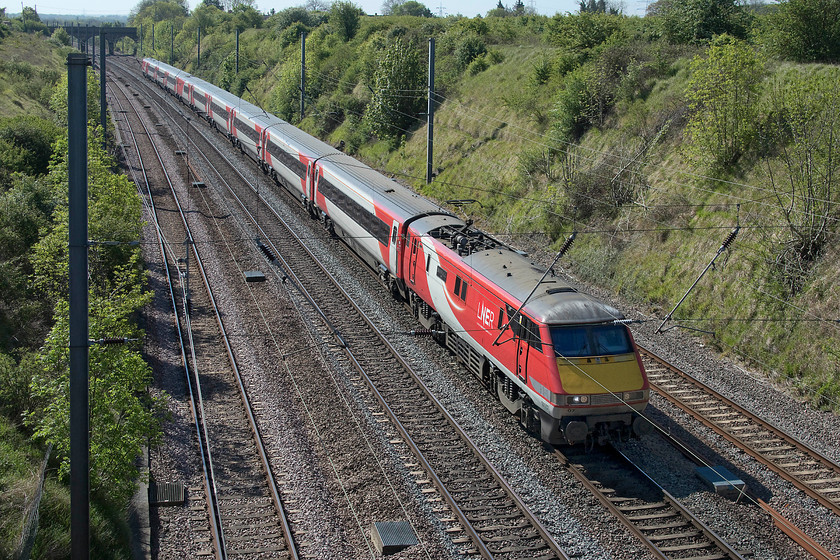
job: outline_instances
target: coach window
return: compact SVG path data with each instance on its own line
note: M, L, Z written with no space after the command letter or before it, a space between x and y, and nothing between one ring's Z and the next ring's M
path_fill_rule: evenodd
M459 276L456 276L456 280L454 285L453 294L460 298L461 300L465 301L467 292L467 282L462 280Z
M391 239L391 244L392 244L396 243L397 239L398 229L396 225L394 225L393 228Z

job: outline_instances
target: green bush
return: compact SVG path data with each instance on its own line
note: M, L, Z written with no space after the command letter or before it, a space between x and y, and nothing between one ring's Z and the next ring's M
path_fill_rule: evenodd
M742 5L735 0L671 0L663 4L666 8L662 16L663 35L673 43L686 44L691 43L696 44L710 42L715 36L726 34L742 39L746 38L751 25L751 17Z
M58 27L52 34L51 38L60 45L69 46L71 38L67 31L62 27Z
M0 121L0 165L12 171L32 175L41 175L46 173L53 152L52 145L59 132L58 127L52 122L38 117L28 116L20 116Z
M478 57L486 54L487 50L484 40L478 34L466 34L459 42L453 54L457 65L462 70L467 68L472 61Z
M480 55L471 61L467 69L467 73L472 76L476 75L480 73L489 68L489 63L485 55Z
M703 161L718 169L722 169L732 165L751 148L757 131L758 99L759 86L765 74L764 62L751 46L725 35L714 39L706 57L696 56L691 65L692 74L686 96L691 114L686 128L691 141L690 150L698 160Z
M840 62L840 3L834 0L786 0L779 3L777 10L769 15L764 26L764 41L774 55L782 59L804 62L818 62L835 63Z

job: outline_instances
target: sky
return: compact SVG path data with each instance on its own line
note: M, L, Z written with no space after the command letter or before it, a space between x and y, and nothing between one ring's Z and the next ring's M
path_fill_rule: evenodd
M47 14L100 16L105 15L128 15L139 0L65 0L60 2L56 0L47 0L43 3L33 0L24 0L22 5L35 8L39 13ZM417 0L426 5L434 14L452 15L459 14L469 17L484 15L498 5L498 0ZM526 6L532 7L537 13L550 16L559 13L576 13L579 4L577 0L523 0ZM263 12L269 12L272 8L276 11L305 4L305 0L256 0L256 8ZM625 13L631 15L643 15L649 0L624 0ZM382 0L351 0L369 14L382 13ZM8 0L0 0L0 7L6 7L6 13L21 13L21 3ZM503 5L512 6L516 0L502 0ZM189 0L190 7L194 8L200 0Z

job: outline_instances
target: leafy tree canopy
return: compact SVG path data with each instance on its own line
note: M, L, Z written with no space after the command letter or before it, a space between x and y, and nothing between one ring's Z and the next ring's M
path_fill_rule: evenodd
M416 114L422 110L424 97L422 93L424 73L417 49L405 43L401 38L396 38L380 61L374 76L374 93L365 116L372 132L382 139L397 139L405 135L416 122Z
M781 58L802 62L818 62L835 63L840 62L840 3L836 0L787 0L780 3L777 11L769 16L767 28L772 52Z
M551 43L573 52L585 51L593 48L605 42L621 30L621 18L598 12L594 13L584 12L577 15L555 15L548 23L548 38Z
M158 22L187 16L189 13L189 8L185 0L142 0L132 10L130 18L134 18L147 19L151 21Z
M56 124L44 119L32 116L19 116L0 121L0 166L14 172L23 173L29 175L41 175L46 174L52 152L52 144L59 131Z
M709 42L715 35L728 34L740 39L746 38L751 22L751 16L737 0L661 0L650 10L662 16L663 35L673 43L682 44Z
M395 15L402 15L422 17L433 17L432 12L423 4L414 0L408 0L398 4L391 9L390 14Z
M355 35L359 28L361 17L364 13L361 8L350 2L339 1L334 3L330 10L328 19L331 26L338 35L345 41L351 40Z

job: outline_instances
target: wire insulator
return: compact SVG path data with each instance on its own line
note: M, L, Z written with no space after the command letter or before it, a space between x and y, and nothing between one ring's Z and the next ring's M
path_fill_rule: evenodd
M740 226L736 226L730 233L717 252L720 253L728 248L735 239L740 229Z
M570 249L573 244L577 234L577 231L573 231L571 235L566 240L564 244L560 250L558 254L558 258L564 256L566 252Z
M90 340L88 344L95 345L111 345L124 344L130 340L135 340L121 337L107 337L99 339L95 340Z
M420 337L432 337L436 335L442 334L444 332L430 329L417 329L409 331L402 333L409 336Z

